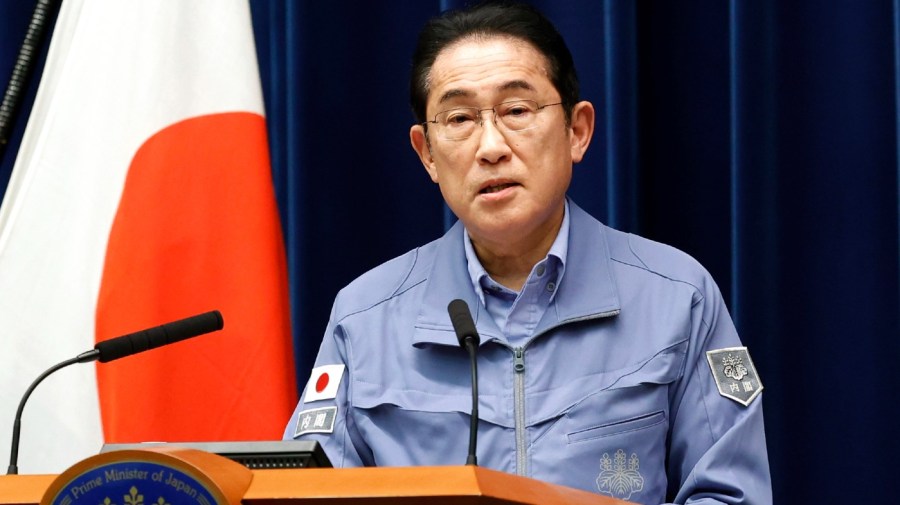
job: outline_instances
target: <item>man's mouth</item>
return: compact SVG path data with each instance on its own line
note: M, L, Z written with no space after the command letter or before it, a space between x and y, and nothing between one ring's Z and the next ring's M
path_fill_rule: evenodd
M503 183L489 186L484 188L479 191L480 194L488 194L498 192L510 187L517 185L516 183Z

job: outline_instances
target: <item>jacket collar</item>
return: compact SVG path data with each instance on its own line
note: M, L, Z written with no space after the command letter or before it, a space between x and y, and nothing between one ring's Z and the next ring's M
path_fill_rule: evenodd
M555 297L535 331L536 335L568 322L608 316L619 313L620 304L610 263L610 257L606 227L569 200L571 214L566 275L559 287ZM482 342L501 337L501 333L476 294L467 269L464 247L464 226L458 221L438 242L432 267L426 283L413 338L413 345L419 347L426 344L459 345L447 312L449 302L457 298L464 300L469 306Z

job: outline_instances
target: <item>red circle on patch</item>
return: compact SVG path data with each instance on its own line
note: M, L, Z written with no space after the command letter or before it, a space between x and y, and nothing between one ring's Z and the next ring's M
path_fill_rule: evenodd
M316 383L316 392L321 393L327 386L329 382L329 377L327 373L322 373L318 379Z

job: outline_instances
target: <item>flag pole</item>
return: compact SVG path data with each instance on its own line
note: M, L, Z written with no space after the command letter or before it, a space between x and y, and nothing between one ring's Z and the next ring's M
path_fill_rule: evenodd
M0 104L0 159L2 159L16 118L16 113L23 99L29 77L36 63L46 27L58 0L37 0L25 37L19 52L8 84Z

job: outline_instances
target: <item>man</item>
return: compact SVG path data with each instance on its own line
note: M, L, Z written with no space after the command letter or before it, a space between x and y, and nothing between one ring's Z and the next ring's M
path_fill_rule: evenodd
M758 377L737 335L718 290L708 273L687 255L666 246L607 228L565 198L574 163L581 161L592 137L595 113L591 103L578 100L578 86L570 53L552 24L528 6L489 4L436 17L423 29L413 61L411 99L419 122L410 129L411 144L459 222L443 237L367 272L338 294L314 371L284 437L318 439L335 466L386 465L453 465L465 462L471 402L469 360L458 343L447 312L448 301L461 297L471 308L482 340L478 352L480 399L478 435L480 465L642 503L771 503L771 494Z

